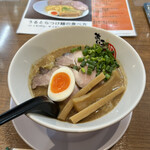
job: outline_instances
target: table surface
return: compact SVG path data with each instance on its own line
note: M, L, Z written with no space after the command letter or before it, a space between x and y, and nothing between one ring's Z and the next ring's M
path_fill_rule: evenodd
M128 129L124 135L111 149L114 150L146 150L150 149L150 98L149 100L150 94L150 27L148 23L147 19L142 6L136 4L138 0L133 1L129 0L129 3L137 35L136 37L125 37L124 39L132 45L136 50L142 59L145 66L147 76L146 87L144 94L140 102L134 110L132 119ZM0 0L0 97L0 113L4 112L9 109L10 97L7 80L8 69L11 61L13 57L18 50L26 41L35 35L27 35L15 34L27 3L27 0ZM6 147L25 148L30 148L19 136L15 130L13 126L12 122L8 122L0 127L0 150L4 150ZM9 27L9 32L5 32L6 27Z

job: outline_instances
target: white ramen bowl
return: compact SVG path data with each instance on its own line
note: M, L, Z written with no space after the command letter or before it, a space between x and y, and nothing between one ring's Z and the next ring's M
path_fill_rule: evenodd
M93 45L96 41L95 37L95 33L100 34L101 38L107 41L113 45L116 49L117 57L123 67L127 77L127 88L121 100L118 104L112 111L100 118L89 122L83 123L74 124L53 119L49 117L43 116L36 114L28 114L28 117L40 124L46 127L60 131L69 132L86 132L93 131L107 127L121 120L133 110L139 102L145 89L146 79L145 69L142 60L138 54L131 45L121 38L109 32L102 29L91 27L87 27L76 26L72 27L64 27L51 30L35 36L24 44L18 51L14 57L10 65L8 75L8 83L10 92L12 97L17 105L18 105L27 100L32 98L28 85L28 78L32 63L33 64L39 59L43 56L54 50L68 46L77 45Z

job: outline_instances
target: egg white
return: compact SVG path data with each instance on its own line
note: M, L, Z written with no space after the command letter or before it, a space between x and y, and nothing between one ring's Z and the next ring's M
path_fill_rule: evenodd
M50 79L49 85L48 88L48 97L52 100L58 102L62 101L69 97L73 91L75 86L75 79L74 75L72 71L69 67L62 67L60 68L53 73ZM61 72L65 72L64 73L68 74L68 75L70 78L70 84L67 89L61 92L57 93L53 93L51 90L51 86L53 77L57 74Z

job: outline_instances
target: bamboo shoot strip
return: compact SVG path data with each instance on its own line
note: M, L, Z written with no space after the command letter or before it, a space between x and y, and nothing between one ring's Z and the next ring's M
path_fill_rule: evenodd
M96 102L92 104L86 108L82 110L76 114L71 117L70 116L70 120L73 121L71 122L75 124L76 123L88 116L92 113L99 109L99 108L103 106L110 101L115 97L120 94L125 90L125 87L123 86L119 88L111 93L105 97Z
M88 84L84 87L76 94L74 98L81 96L87 93L95 86L102 81L105 77L105 75L103 73L103 72L95 78Z
M95 102L97 102L95 101L99 98L105 97L104 96L109 94L113 91L108 91L107 89L113 85L115 85L115 83L120 81L119 72L115 70L114 70L112 75L110 79L105 83L96 89L93 90L87 94L80 97L73 98L73 104L75 108L78 112L82 110L90 105Z
M63 109L58 116L58 119L63 120L65 120L69 113L73 107L73 103L72 99L83 95L87 93L89 91L96 85L105 78L105 75L102 73L95 78L87 85L81 89L78 93L73 96L74 97L70 99Z

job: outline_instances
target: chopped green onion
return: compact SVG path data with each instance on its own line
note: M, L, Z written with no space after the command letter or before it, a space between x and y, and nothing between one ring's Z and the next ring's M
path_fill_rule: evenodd
M87 69L87 74L90 75L92 74L92 69L90 68Z
M82 61L80 65L82 67L86 66L86 61Z
M106 80L107 80L111 77L110 76L107 72L105 75Z
M87 60L87 63L92 65L95 66L96 66L97 63L96 62L91 60Z
M82 73L85 73L86 72L85 68L82 67L81 69Z
M100 46L98 44L94 44L93 47L94 49L98 47L96 46Z
M88 49L91 47L86 45L85 48Z
M83 55L86 56L88 55L88 49L85 48L82 52Z
M121 66L115 61L115 64L117 68Z
M105 61L105 58L102 57L98 57L98 61L99 63Z
M106 69L106 65L104 64L103 63L102 69L106 70L104 69Z
M81 46L73 48L69 51L72 53L76 51L81 50Z
M90 49L89 51L88 49L88 54L92 54L93 52L94 51Z
M99 55L101 53L102 49L103 48L99 47L97 49L96 47L96 51Z
M92 61L96 61L98 59L95 57L91 57L91 59Z
M89 64L92 64L92 61L91 60L87 60L88 65Z
M81 62L85 59L83 57L79 57L78 60L78 62Z
M109 71L110 67L108 64L106 67L106 71Z
M102 45L96 44L95 44L92 46L85 46L85 47L82 51L83 57L78 58L78 62L81 62L81 65L80 63L82 73L86 73L85 72L89 75L92 74L92 71L96 70L96 76L100 74L102 72L102 70L106 77L105 76L105 80L108 80L111 76L113 70L119 67L119 65L113 55L114 51L110 51L108 48L108 42L102 41ZM87 66L87 71L82 67L84 67ZM75 50L79 48L76 48L71 51L77 51ZM76 69L78 68L76 67L75 67ZM78 69L80 69L79 67Z
M79 71L80 68L79 67L74 65L73 68L74 69L78 71Z
M86 54L85 59L89 59L90 57L91 56L87 55Z
M95 66L94 66L90 64L89 63L88 68L91 68L93 71L95 68Z
M90 55L91 57L95 57L97 55L95 53L91 53Z

